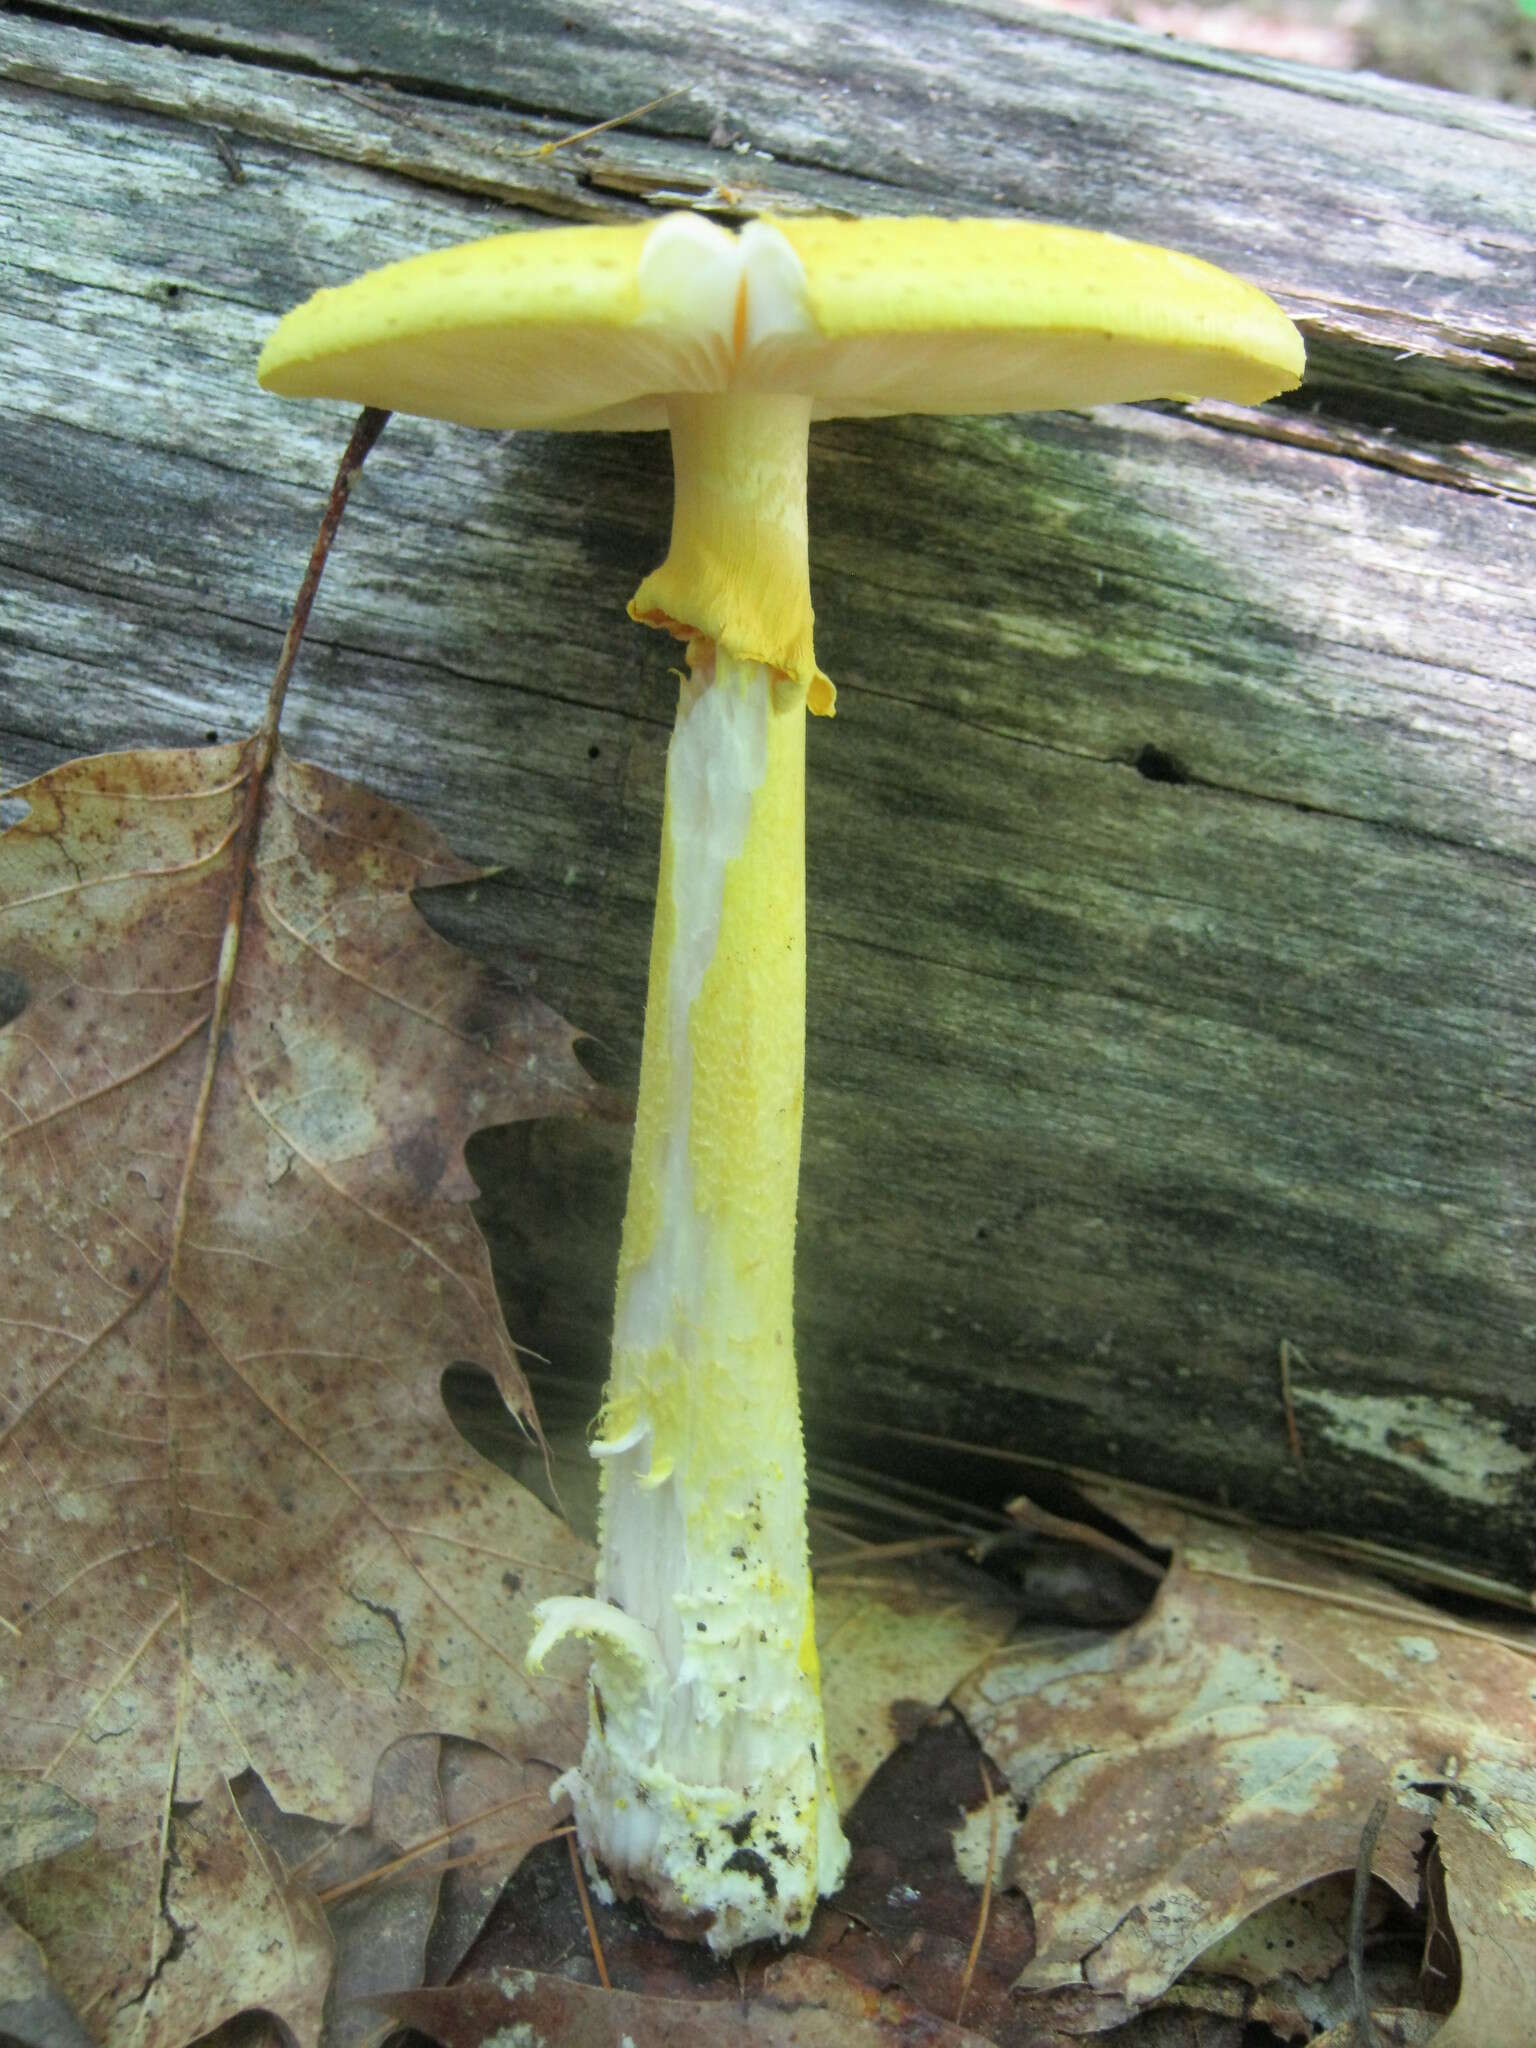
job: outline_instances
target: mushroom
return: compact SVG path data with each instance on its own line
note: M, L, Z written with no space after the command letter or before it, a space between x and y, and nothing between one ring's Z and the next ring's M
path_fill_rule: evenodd
M991 413L1199 394L1252 404L1298 383L1304 356L1296 329L1261 292L1192 257L1091 232L1000 220L754 219L738 235L687 212L650 224L504 235L396 264L314 297L283 320L260 358L264 386L500 429L669 429L676 477L670 553L630 601L630 614L687 644L667 778L636 1124L619 1267L610 1382L590 1449L601 1464L600 1550L594 1595L543 1602L529 1663L571 1634L591 1642L590 1722L582 1761L564 1775L586 1864L601 1897L638 1896L661 1923L721 1950L804 1931L817 1898L840 1884L848 1856L827 1768L805 1534L805 1483L792 1329L792 1274L803 1089L805 960L803 819L805 711L831 712L834 692L813 656L806 531L807 438L814 418L908 412Z

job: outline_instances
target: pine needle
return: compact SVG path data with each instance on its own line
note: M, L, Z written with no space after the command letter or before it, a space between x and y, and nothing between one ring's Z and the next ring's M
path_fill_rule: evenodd
M686 95L690 88L681 86L648 102L555 140L527 149L508 152L510 156L539 159L545 159L566 148L582 143L622 125L632 122Z
M512 1808L547 1796L542 1791L515 1795L462 1822L456 1822L417 1842L396 1857L352 1879L339 1882L316 1895L320 1904L326 1905L392 1877L456 1836L461 1836L471 1828ZM444 1869L470 1859L461 1857L433 1868ZM332 1845L328 1843L309 1862L327 1852ZM477 1850L471 1857L494 1852Z
M1183 1561L1187 1570L1201 1575L1286 1593L1326 1605L1345 1608L1396 1621L1423 1632L1449 1634L1500 1647L1520 1656L1536 1659L1536 1640L1523 1640L1444 1616L1430 1608L1398 1606L1391 1602L1327 1587L1316 1587L1278 1577L1228 1569L1186 1556Z
M989 1921L999 1842L999 1830L997 1796L983 1757L978 1757L978 1764L987 1799L989 1833L988 1840L988 1853L977 1924L964 1968L955 2016L956 2026L961 2023Z
M612 1989L590 1901L573 1830L566 1837L582 1912L600 1984L605 1991Z
M973 1538L951 1533L879 1544L866 1544L818 1562L814 1571L817 1577L849 1566L861 1568L871 1563L966 1550L972 1547Z

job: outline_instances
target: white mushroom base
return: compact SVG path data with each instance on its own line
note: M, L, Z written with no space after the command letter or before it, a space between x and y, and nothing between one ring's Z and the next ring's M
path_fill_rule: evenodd
M778 1712L744 1716L739 1699L731 1709L740 1755L725 1754L731 1782L707 1783L681 1778L658 1756L654 1739L678 1690L653 1653L653 1640L616 1611L592 1600L556 1599L546 1603L533 1657L568 1632L591 1636L595 1646L591 1724L581 1764L557 1781L551 1796L569 1795L589 1875L601 1899L639 1898L657 1923L677 1935L700 1938L721 1954L764 1939L785 1940L805 1931L819 1895L837 1889L849 1855L821 1755L821 1711L810 1687L792 1688Z

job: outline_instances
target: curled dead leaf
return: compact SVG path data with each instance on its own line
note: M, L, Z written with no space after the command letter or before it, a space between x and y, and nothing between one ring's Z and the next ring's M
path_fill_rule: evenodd
M1043 2022L1092 2032L1153 2003L1192 1962L1261 1908L1330 1873L1353 1870L1366 1817L1384 1791L1391 1799L1371 1864L1377 1876L1410 1905L1418 1901L1423 1843L1445 1814L1440 1795L1452 1794L1495 1839L1536 1815L1536 1637L1481 1633L1377 1583L1307 1558L1268 1538L1183 1515L1161 1533L1176 1555L1144 1619L1123 1634L1040 1637L979 1673L956 1703L1027 1809L1008 1868L1035 1912L1038 1951L1018 1980Z
M1536 2041L1536 1805L1502 1813L1493 1827L1448 1803L1436 1819L1436 1847L1448 1913L1457 1951L1459 1990L1453 2010L1434 2038L1438 2048L1489 2048L1492 2043L1528 2048Z

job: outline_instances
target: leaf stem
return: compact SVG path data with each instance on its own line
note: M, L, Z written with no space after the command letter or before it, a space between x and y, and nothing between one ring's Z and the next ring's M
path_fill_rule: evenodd
M1354 1878L1348 1936L1348 1955L1352 1992L1354 2028L1357 2048L1376 2048L1377 2035L1363 1973L1366 1916L1373 1862L1378 1839L1392 1803L1388 1795L1383 1794L1376 1800L1362 1830Z
M295 601L261 724L250 747L246 768L246 786L240 819L230 851L231 886L208 1026L207 1050L172 1227L170 1279L175 1294L179 1256L234 985L252 853L266 780L276 749L278 725L288 685L331 546L345 510L353 480L389 419L389 412L369 407L360 415L339 464L320 528Z
M257 737L256 757L253 764L257 783L264 777L273 752L286 693L330 550L349 499L351 486L391 416L387 410L370 407L360 413L339 464L303 580L297 593Z

